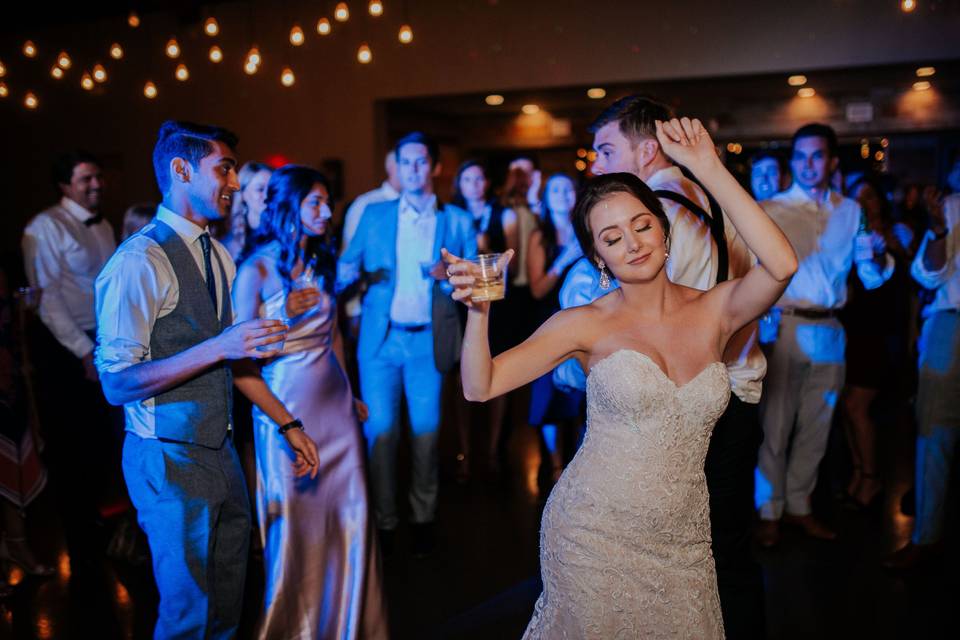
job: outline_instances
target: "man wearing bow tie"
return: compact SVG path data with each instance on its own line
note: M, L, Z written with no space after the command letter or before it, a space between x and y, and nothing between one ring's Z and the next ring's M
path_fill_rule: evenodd
M93 362L96 322L94 303L94 279L114 251L116 244L113 227L99 214L103 184L100 162L88 152L74 151L59 156L53 166L53 181L61 196L61 201L38 214L28 223L21 241L29 285L41 289L39 315L50 336L41 329L31 341L33 363L37 371L40 415L51 477L57 495L74 573L80 575L84 569L98 570L102 554L101 528L98 524L98 503L124 497L116 495L119 482L119 422L104 399Z

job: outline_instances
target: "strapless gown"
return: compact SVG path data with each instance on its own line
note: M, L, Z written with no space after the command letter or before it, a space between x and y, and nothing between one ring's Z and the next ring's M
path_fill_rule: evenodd
M255 407L253 412L257 467L257 512L263 545L266 580L264 608L258 636L265 639L322 639L387 638L387 618L382 596L378 556L369 519L361 431L354 412L352 388L332 349L336 307L331 297L322 292L320 305L290 325L282 353L264 366L261 373L270 388L294 416L301 418L306 432L317 444L320 469L316 479L293 477L292 453L273 421ZM261 304L260 317L282 318L285 299L282 290Z
M675 638L720 639L724 635L711 542L708 495L703 468L712 430L730 398L727 368L720 362L710 364L685 385L677 386L647 355L631 350L619 350L594 365L587 380L588 427L583 444L551 492L543 513L540 540L540 560L544 587L524 637L531 640L580 639Z

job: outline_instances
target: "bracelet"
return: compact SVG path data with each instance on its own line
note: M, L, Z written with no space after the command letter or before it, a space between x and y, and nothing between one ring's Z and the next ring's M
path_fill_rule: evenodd
M285 435L288 430L295 428L300 429L302 432L304 429L303 424L300 419L295 419L290 422L279 427L278 431L280 435Z
M938 233L933 233L932 229L928 230L931 235L931 239L934 241L938 241L943 239L949 234L949 230L946 226L942 231Z

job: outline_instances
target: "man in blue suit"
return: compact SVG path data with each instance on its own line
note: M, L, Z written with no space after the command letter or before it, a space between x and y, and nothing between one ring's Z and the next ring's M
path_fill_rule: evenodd
M418 131L400 139L395 149L401 188L401 198L367 207L361 219L356 234L340 258L338 284L341 289L364 275L368 287L362 305L358 353L361 393L371 412L364 426L370 460L371 486L376 520L385 552L389 552L399 520L396 499L396 457L399 434L401 398L405 396L412 433L412 479L409 493L415 555L426 555L432 548L438 484L437 435L440 421L442 373L437 366L433 318L436 297L448 295L445 267L439 256L442 247L457 255L475 256L476 240L471 214L455 207L439 204L432 188L438 152L435 143ZM451 331L448 325L436 330Z

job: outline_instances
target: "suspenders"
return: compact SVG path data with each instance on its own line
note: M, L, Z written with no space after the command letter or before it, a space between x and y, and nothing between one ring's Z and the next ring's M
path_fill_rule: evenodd
M716 280L717 284L728 280L728 266L729 262L728 247L726 243L722 211L712 196L704 189L710 205L711 214L685 196L676 192L667 190L658 190L653 193L659 198L670 200L679 204L696 215L708 225L711 234L717 246L718 254L718 267Z

